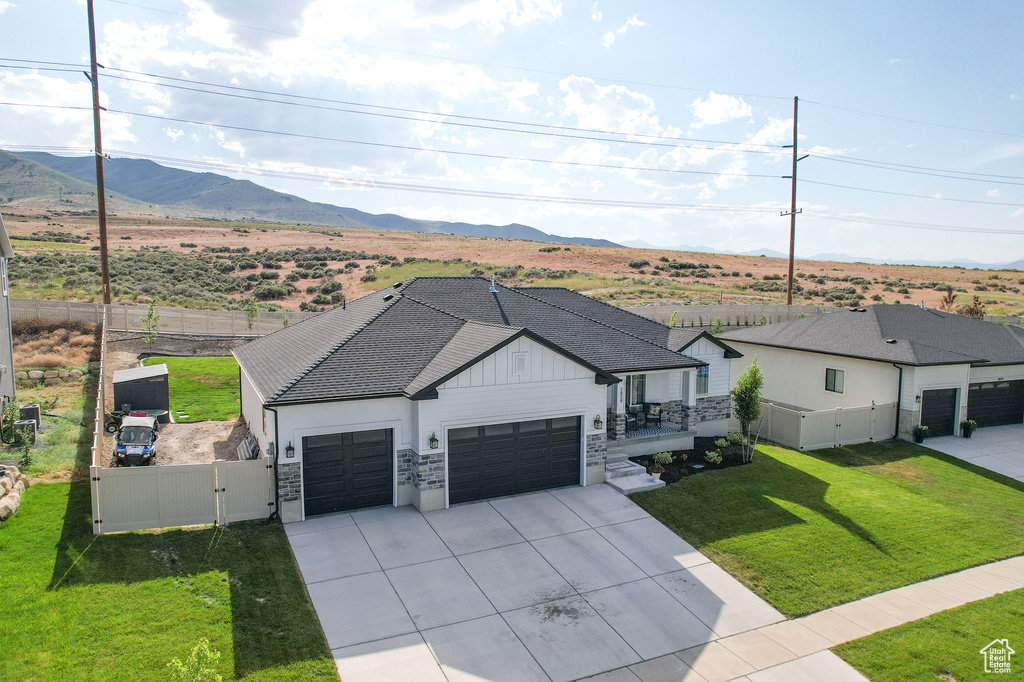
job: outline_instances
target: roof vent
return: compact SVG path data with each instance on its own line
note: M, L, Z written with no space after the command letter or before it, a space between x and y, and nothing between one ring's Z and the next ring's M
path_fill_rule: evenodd
M885 341L888 344L896 344L898 340L890 338Z
M390 294L383 296L383 301L386 301L384 302L391 300L393 297L394 296Z
M497 293L497 290L495 284L495 276L492 272L491 279L490 287L489 291L492 293Z
M851 312L866 312L866 308L862 307L853 307L848 310Z
M396 289L400 288L403 284L404 283L400 281L393 284L393 288Z

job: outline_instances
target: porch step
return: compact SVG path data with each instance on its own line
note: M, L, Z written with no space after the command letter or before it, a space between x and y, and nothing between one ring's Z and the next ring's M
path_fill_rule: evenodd
M622 448L618 446L609 444L606 453L606 462L610 464L613 463L618 463L628 461L628 456Z
M623 461L613 462L606 464L606 471L605 480L646 474L646 470L643 466L627 460Z
M664 487L666 483L660 480L655 480L651 475L645 473L638 475L625 476L611 479L606 479L606 484L623 494L627 495L632 493L658 489Z

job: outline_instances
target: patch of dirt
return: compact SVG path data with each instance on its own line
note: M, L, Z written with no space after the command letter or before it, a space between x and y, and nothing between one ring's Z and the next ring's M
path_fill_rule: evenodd
M99 360L99 326L93 323L69 321L47 321L35 319L20 319L12 321L15 366L20 370L83 367L89 362Z
M208 421L185 424L169 424L161 426L157 443L157 453L155 463L159 465L209 463L215 460L228 461L237 460L236 449L241 442L246 432L246 426L240 418L232 421Z

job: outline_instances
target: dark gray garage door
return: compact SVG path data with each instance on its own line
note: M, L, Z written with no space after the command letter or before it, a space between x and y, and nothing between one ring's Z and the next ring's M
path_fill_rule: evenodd
M922 392L921 424L929 428L928 437L954 434L957 389L941 389L939 390L926 390Z
M970 384L968 395L968 417L976 421L979 426L990 426L1022 423L1024 419L1024 381L1001 381Z
M455 429L449 431L449 500L453 502L492 497L580 483L580 417L571 417Z
M302 437L303 485L306 516L311 515L392 503L392 468L393 438L391 429L373 430Z

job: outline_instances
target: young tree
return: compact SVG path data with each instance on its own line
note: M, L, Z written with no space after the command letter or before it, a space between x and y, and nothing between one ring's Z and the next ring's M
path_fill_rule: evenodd
M753 453L749 436L750 425L760 417L761 409L761 392L763 385L763 373L758 365L755 355L750 366L743 370L737 378L736 387L730 392L734 406L734 412L741 425L742 432L747 441L744 458L744 462L751 462Z
M257 316L258 310L254 299L250 298L246 304L245 308L245 312L247 324L247 329L251 331L252 328Z
M143 341L148 344L154 343L158 335L158 326L161 315L155 313L155 308L158 300L155 298L150 301L146 316L141 319L146 334Z
M944 296L940 299L939 308L942 311L949 312L953 312L955 303L957 296L954 294L951 286L947 286Z
M678 311L673 311L673 312L670 318L669 325L670 327L674 327Z
M978 296L975 295L971 304L961 306L956 311L965 316L981 320L984 320L986 314L985 307L981 302Z
M722 332L723 328L723 323L720 317L716 317L712 329L711 334L718 334Z

